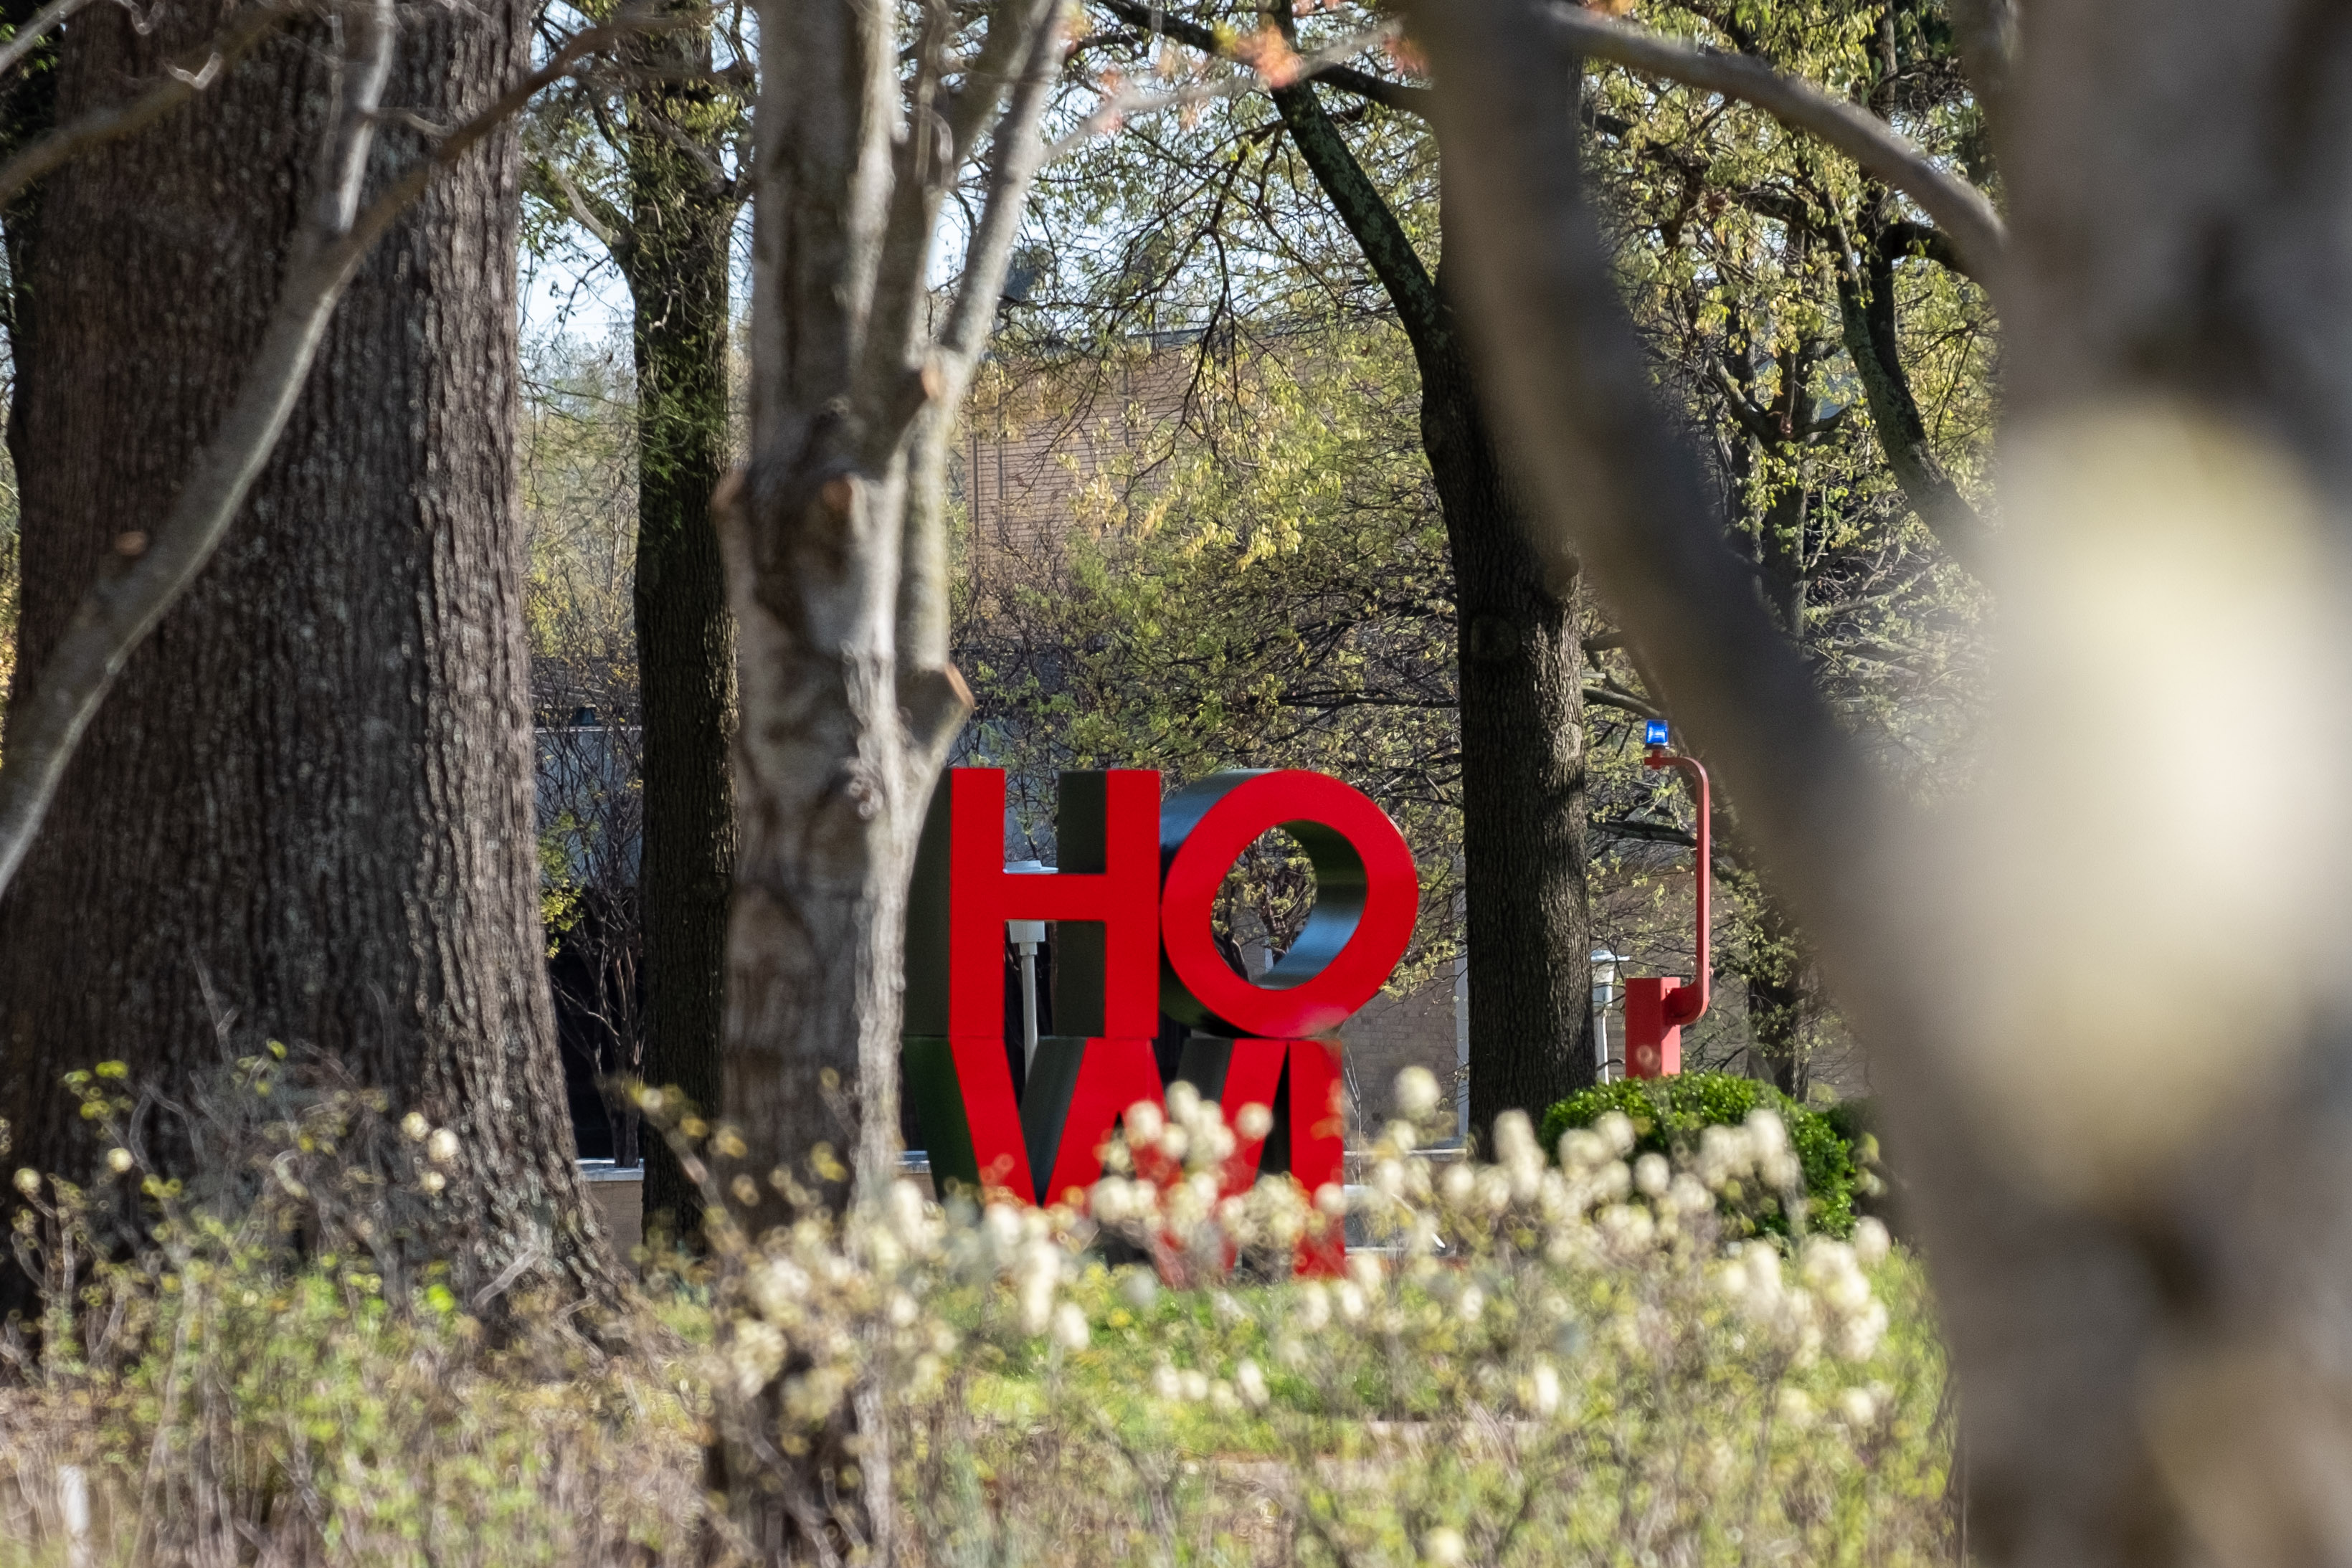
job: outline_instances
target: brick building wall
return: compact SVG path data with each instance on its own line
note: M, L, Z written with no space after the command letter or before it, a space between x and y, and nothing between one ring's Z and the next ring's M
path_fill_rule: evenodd
M1353 1110L1360 1126L1373 1130L1395 1115L1393 1086L1397 1074L1409 1066L1423 1066L1434 1075L1452 1104L1457 1085L1459 1043L1455 987L1450 964L1435 977L1406 994L1384 992L1371 1000L1339 1033L1352 1090L1358 1099Z
M1082 497L1089 487L1150 488L1149 476L1130 475L1126 460L1134 451L1162 440L1181 421L1195 362L1180 346L1107 361L1034 367L992 361L978 380L966 407L952 486L966 512L965 569L971 579L977 612L986 614L992 596L1055 562L1060 541L1078 521Z

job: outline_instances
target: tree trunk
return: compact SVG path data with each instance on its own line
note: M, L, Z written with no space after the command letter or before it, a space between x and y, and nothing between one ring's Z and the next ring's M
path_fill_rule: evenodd
M938 702L925 706L921 732L908 724L896 651L897 583L908 502L906 428L858 396L863 340L871 328L873 273L870 193L889 179L887 149L827 119L866 111L804 98L776 63L781 49L820 62L855 86L887 45L887 29L846 4L771 1L759 126L762 183L755 208L754 357L748 481L719 513L738 626L742 716L735 752L741 811L727 980L721 1103L747 1134L753 1176L782 1168L837 1207L847 1200L853 1158L878 1175L896 1159L900 956L913 851L937 764L922 765L963 716ZM763 1186L748 1200L783 1217L782 1200Z
M0 248L7 267L6 288L0 291L0 323L12 365L24 363L33 323L30 291L26 286L39 208L40 189L37 184L21 193L0 215ZM55 40L46 38L0 85L0 159L7 158L55 127ZM0 537L0 733L4 733L7 694L19 664L20 561L16 531ZM7 0L0 5L0 21L14 37L40 10L38 0ZM22 471L21 428L12 396L5 428L5 443L12 469Z
M1301 154L1389 295L1412 343L1422 381L1423 447L1445 516L1455 582L1470 1023L1470 1110L1473 1136L1482 1136L1500 1111L1522 1107L1538 1116L1556 1100L1593 1082L1580 646L1574 570L1549 570L1528 545L1524 514L1486 425L1453 306L1323 108L1310 81L1276 90L1273 97Z
M268 1038L317 1049L461 1139L430 1244L451 1254L460 1294L528 1254L568 1289L607 1290L610 1264L572 1163L540 936L515 460L517 141L498 131L449 170L367 259L340 308L282 439L216 559L130 662L88 734L40 838L0 906L0 1109L16 1131L16 1162L72 1172L89 1163L58 1075L109 1058L165 1092ZM333 93L334 51L316 31L273 39L192 108L51 177L30 281L41 322L16 364L26 588L24 669L35 670L120 535L159 520L237 382L272 306ZM388 98L429 122L456 121L528 67L530 8L499 3L404 22ZM93 8L65 31L58 90L61 118L118 99L211 28L213 9L165 11L143 36L119 9ZM376 180L418 156L419 132L387 123L375 139Z
M903 941L913 854L931 789L971 697L948 659L944 469L954 418L993 323L1010 250L1042 151L1039 126L1063 57L1065 0L1007 0L992 8L977 50L953 55L938 13L902 57L894 9L845 0L762 0L762 77L756 124L751 450L745 478L716 505L739 638L740 717L734 751L740 831L729 936L721 1106L745 1146L734 1160L712 1155L755 1233L794 1211L778 1187L796 1184L814 1200L840 1209L857 1193L877 1203L897 1173ZM795 1449L740 1522L767 1561L831 1560L854 1541L867 1563L892 1562L896 1500L881 1389L868 1380L824 1418L790 1434ZM940 203L984 137L990 152L962 276L941 309L929 282ZM723 1469L735 1474L776 1437L780 1387L772 1382L751 1405L760 1434L724 1433ZM895 140L890 128L911 117L925 133Z
M1501 1112L1521 1107L1538 1117L1554 1102L1596 1081L1591 1026L1581 653L1574 577L1554 580L1532 551L1512 484L1491 444L1466 366L1456 360L1423 357L1423 443L1444 510L1455 580L1470 1040L1470 1127L1483 1140Z
M1857 242L1860 256L1850 259L1841 252L1836 274L1843 337L1889 468L1916 512L1955 560L1972 570L1983 564L1986 549L1984 524L1937 457L1900 356L1895 261L1881 215L1892 200L1874 191Z
M647 1030L640 1074L648 1084L676 1088L706 1113L719 1105L728 910L736 843L730 754L735 711L735 638L711 502L728 459L730 267L736 196L671 138L706 133L717 157L713 88L681 77L710 65L707 30L682 28L634 45L631 65L648 68L631 93L625 151L632 203L625 244L615 248L633 297L638 421L638 497L635 596L644 759L642 883ZM691 1232L699 1197L663 1140L647 1141L643 1207L648 1218L667 1214L682 1237Z
M1745 878L1755 897L1743 969L1751 1048L1774 1086L1802 1103L1810 1089L1809 1062L1802 1047L1801 1030L1808 993L1801 937L1780 905L1763 892L1759 880Z
M24 365L29 352L34 314L28 285L42 191L37 183L19 195L0 216L0 247L4 247L9 283L0 300L0 329L5 329L11 364ZM57 121L56 39L44 39L0 85L0 159L8 158L54 128ZM39 0L6 0L0 4L0 22L13 37L32 21L42 7ZM24 461L16 399L12 397L6 435L10 461L21 474Z

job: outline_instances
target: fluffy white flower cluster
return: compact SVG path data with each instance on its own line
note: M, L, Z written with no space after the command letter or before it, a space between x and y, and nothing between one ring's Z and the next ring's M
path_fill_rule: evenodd
M1150 1252L1163 1277L1187 1284L1222 1276L1239 1252L1278 1254L1294 1250L1302 1238L1329 1222L1334 1207L1344 1212L1344 1198L1335 1187L1318 1196L1315 1206L1294 1182L1253 1180L1234 1161L1241 1139L1262 1140L1272 1128L1272 1111L1263 1104L1244 1104L1229 1127L1222 1106L1181 1080L1167 1092L1164 1107L1140 1102L1124 1113L1121 1134L1105 1152L1105 1174L1087 1193L1086 1208L1090 1219Z
M1688 1172L1677 1174L1664 1158L1652 1152L1630 1160L1637 1137L1630 1119L1613 1111L1601 1117L1591 1129L1574 1129L1562 1135L1559 1147L1558 1196L1547 1189L1543 1210L1551 1226L1547 1253L1555 1263L1634 1262L1662 1246L1675 1246L1691 1238L1693 1221L1714 1211L1714 1196Z
M1708 1128L1696 1159L1684 1169L1654 1151L1635 1155L1636 1130L1622 1113L1610 1113L1590 1128L1570 1130L1560 1139L1558 1165L1547 1164L1525 1116L1508 1113L1496 1122L1494 1165L1433 1165L1415 1153L1411 1124L1392 1124L1371 1149L1360 1205L1369 1229L1407 1259L1457 1254L1497 1235L1558 1266L1633 1266L1661 1250L1713 1246L1719 1196L1738 1197L1737 1184L1751 1178L1778 1191L1784 1207L1791 1209L1803 1176L1779 1117L1764 1110L1740 1126Z
M1299 1239L1350 1206L1337 1188L1309 1197L1290 1181L1240 1182L1232 1157L1242 1137L1262 1135L1265 1107L1247 1107L1229 1128L1219 1106L1180 1085L1160 1108L1132 1107L1083 1209L930 1204L906 1184L839 1226L815 1215L740 1248L730 1330L720 1342L736 1390L778 1389L787 1423L818 1424L870 1380L919 1396L941 1385L962 1335L1040 1341L1065 1354L1133 1325L1115 1302L1150 1318L1164 1285L1207 1289L1213 1331L1179 1330L1148 1384L1158 1398L1282 1420L1295 1399L1345 1406L1360 1387L1384 1382L1436 1408L1504 1413L1541 1427L1590 1408L1593 1364L1660 1375L1727 1355L1748 1365L1766 1391L1825 1354L1849 1364L1871 1360L1889 1323L1869 1276L1889 1253L1885 1228L1864 1219L1850 1242L1805 1236L1792 1252L1769 1239L1726 1247L1723 1211L1739 1183L1788 1189L1802 1181L1783 1126L1769 1112L1711 1132L1688 1163L1638 1150L1635 1126L1620 1113L1566 1134L1549 1161L1525 1115L1497 1118L1492 1164L1433 1162L1410 1118L1391 1124L1370 1151L1353 1202L1375 1243L1350 1252L1338 1279L1286 1281ZM1873 1384L1826 1396L1825 1417L1856 1435L1873 1430L1893 1397ZM1119 1268L1107 1292L1080 1283L1084 1253L1108 1232L1138 1243L1147 1261ZM1399 1084L1408 1108L1427 1099L1430 1086ZM1107 1321L1090 1322L1085 1301L1099 1301Z
M1213 1377L1196 1368L1180 1369L1163 1359L1155 1369L1150 1385L1155 1395L1169 1403L1204 1403L1218 1410L1230 1411L1240 1408L1264 1409L1272 1398L1263 1369L1252 1359L1239 1360L1231 1378Z
M919 1394L937 1385L961 1338L932 1306L948 1292L975 1292L983 1304L982 1325L1071 1350L1084 1349L1092 1336L1087 1315L1067 1295L1086 1239L1066 1212L992 1203L966 1218L952 1217L908 1182L895 1182L879 1208L857 1211L841 1227L814 1212L752 1244L736 1239L735 1309L720 1345L734 1387L746 1398L778 1378L787 1423L812 1427L824 1421L863 1378L878 1376L894 1387Z
M1803 1185L1803 1173L1780 1116L1773 1111L1761 1107L1749 1113L1741 1127L1708 1126L1702 1132L1695 1174L1710 1188L1720 1191L1752 1176L1770 1190L1785 1194L1796 1191Z
M1392 1124L1371 1149L1358 1205L1387 1260L1356 1252L1342 1281L1296 1284L1265 1326L1277 1362L1308 1372L1369 1334L1444 1356L1471 1355L1483 1375L1502 1374L1500 1396L1544 1419L1564 1407L1561 1375L1549 1343L1571 1360L1583 1336L1597 1331L1633 1359L1668 1363L1702 1324L1711 1271L1738 1305L1739 1332L1725 1342L1731 1354L1764 1354L1801 1365L1824 1351L1850 1364L1869 1360L1887 1328L1888 1315L1867 1278L1890 1249L1884 1226L1865 1218L1849 1244L1819 1235L1803 1239L1792 1258L1771 1239L1724 1249L1720 1200L1743 1180L1778 1188L1785 1209L1803 1178L1780 1119L1764 1111L1736 1128L1717 1128L1685 1167L1657 1153L1638 1153L1635 1126L1617 1113L1561 1138L1557 1164L1547 1163L1524 1116L1497 1119L1494 1164L1434 1165L1415 1150L1410 1124ZM1861 1426L1857 1401L1846 1401L1848 1424Z
M1423 1066L1409 1066L1399 1073L1394 1082L1393 1101L1402 1114L1415 1123L1426 1121L1434 1113L1442 1101L1442 1092L1435 1075Z
M1748 1324L1768 1333L1791 1354L1794 1365L1807 1364L1824 1346L1845 1362L1865 1361L1874 1354L1889 1323L1885 1305L1875 1298L1856 1246L1818 1235L1805 1238L1796 1257L1797 1284L1788 1281L1780 1248L1767 1240L1749 1241L1723 1267L1718 1277L1721 1288ZM1879 1258L1885 1256L1884 1228L1872 1219L1861 1228Z
M420 1112L411 1111L401 1119L399 1125L404 1136L412 1143L421 1144L430 1166L444 1166L454 1164L462 1150L456 1132L446 1127L434 1127ZM446 1187L446 1177L440 1170L427 1168L419 1176L418 1185L427 1196L437 1196Z

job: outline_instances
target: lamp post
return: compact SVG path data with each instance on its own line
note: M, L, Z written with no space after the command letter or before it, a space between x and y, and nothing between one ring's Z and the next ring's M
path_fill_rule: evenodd
M1608 1009L1613 1001L1617 977L1617 956L1605 946L1591 949L1590 961L1591 967L1596 1082L1606 1083L1609 1080Z

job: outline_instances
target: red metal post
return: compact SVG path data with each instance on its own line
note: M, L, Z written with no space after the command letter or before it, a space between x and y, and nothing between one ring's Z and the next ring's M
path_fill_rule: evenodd
M1665 999L1665 1022L1670 1026L1688 1025L1704 1014L1710 999L1711 943L1711 787L1705 768L1695 758L1668 753L1662 747L1653 747L1644 761L1647 768L1677 767L1692 777L1696 800L1696 981L1680 988Z
M1681 1066L1679 1026L1668 1022L1667 1009L1683 991L1683 982L1676 977L1638 977L1626 979L1624 1004L1624 1064L1628 1078L1652 1078L1679 1075Z
M1696 792L1697 813L1696 855L1696 978L1688 983L1671 977L1634 977L1626 981L1625 1020L1625 1069L1631 1077L1673 1076L1680 1072L1680 1030L1703 1016L1710 1000L1711 946L1711 792L1706 772L1696 759L1672 754L1662 746L1653 747L1643 762L1650 768L1679 767L1690 773Z

